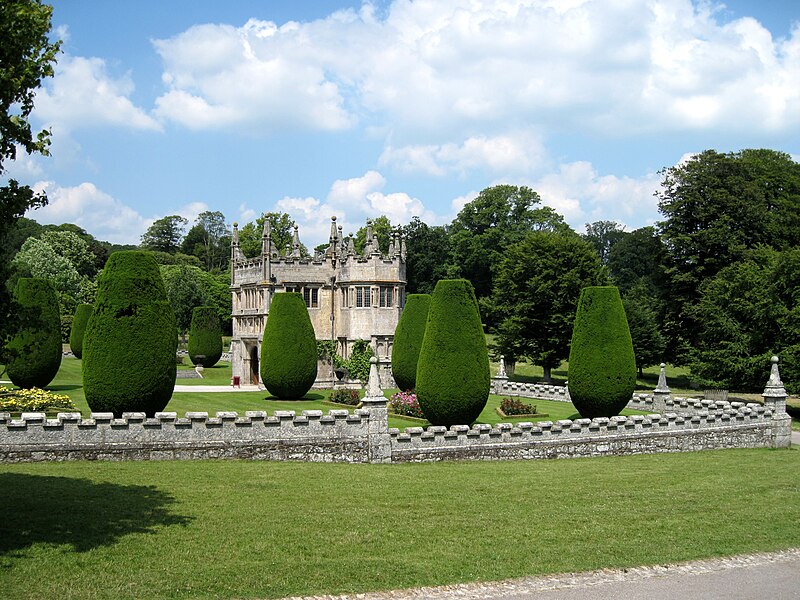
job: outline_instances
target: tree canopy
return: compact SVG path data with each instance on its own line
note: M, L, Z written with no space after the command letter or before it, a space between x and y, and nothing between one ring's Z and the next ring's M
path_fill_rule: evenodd
M174 254L180 249L185 227L188 223L187 219L178 215L170 215L157 220L151 225L141 237L141 247L146 250L159 251Z
M504 259L498 264L493 299L498 318L497 334L497 347L510 361L525 358L544 367L545 380L549 381L551 369L568 357L576 306L582 289L589 286L606 284L606 274L597 255L589 244L574 233L531 232L521 241L507 248Z

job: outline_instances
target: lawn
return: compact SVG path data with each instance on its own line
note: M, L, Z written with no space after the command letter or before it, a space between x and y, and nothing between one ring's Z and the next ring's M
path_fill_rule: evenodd
M758 449L555 461L364 465L228 461L94 462L0 465L0 588L5 598L274 598L293 595L354 592L501 579L549 573L655 564L758 551L771 551L800 546L800 451Z

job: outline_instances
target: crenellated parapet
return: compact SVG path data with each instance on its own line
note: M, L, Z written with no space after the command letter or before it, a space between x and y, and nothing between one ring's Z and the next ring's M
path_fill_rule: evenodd
M109 413L93 413L86 419L78 413L59 413L56 418L47 418L44 413L24 413L17 419L12 419L9 413L0 413L0 462L22 462L44 460L141 460L215 458L242 458L276 460L297 460L331 462L370 462L368 431L371 411L360 409L351 413L347 410L332 410L327 413L319 410L291 411L276 411L271 415L264 411L248 411L243 415L233 412L217 412L213 417L205 412L187 412L180 418L176 412L160 412L149 418L143 413L124 413L120 419Z
M404 432L391 428L393 462L450 460L455 459L542 459L691 451L739 447L770 447L774 446L773 413L757 403L741 407L707 410L689 416L672 413L539 422L501 423L494 425L483 424L446 427L440 426L406 428Z

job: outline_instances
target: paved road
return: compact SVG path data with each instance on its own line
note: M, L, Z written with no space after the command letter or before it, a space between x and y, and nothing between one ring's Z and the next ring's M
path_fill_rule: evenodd
M783 552L750 555L661 566L591 572L512 580L487 584L468 584L370 594L307 597L302 600L537 600L669 600L680 599L703 600L752 600L756 599L793 600L800 598L800 548Z

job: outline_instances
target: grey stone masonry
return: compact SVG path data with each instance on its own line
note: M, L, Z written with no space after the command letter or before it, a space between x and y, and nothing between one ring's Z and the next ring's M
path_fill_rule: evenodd
M380 387L378 358L372 358L366 396L361 408L351 413L346 410L304 410L299 416L293 411L275 411L271 417L264 411L248 411L242 417L235 412L218 412L212 417L204 412L187 412L182 418L173 412L162 412L149 419L144 413L124 413L120 419L109 413L94 413L87 420L78 413L59 413L56 418L47 418L44 413L24 413L16 420L7 413L0 413L0 462L22 462L52 460L147 460L213 458L379 463L458 459L481 460L559 458L693 451L728 448L788 447L791 442L791 420L786 411L786 392L779 375L777 358L773 359L771 374L763 395L765 405L665 398L667 412L635 416L538 422L462 425L450 426L411 427L402 432L388 427L387 402ZM653 404L653 396L642 396L642 405ZM685 410L682 414L670 408Z

